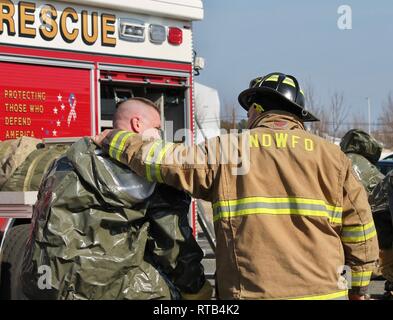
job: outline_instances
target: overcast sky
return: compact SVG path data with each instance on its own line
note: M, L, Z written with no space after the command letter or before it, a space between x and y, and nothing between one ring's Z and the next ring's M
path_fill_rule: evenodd
M236 103L239 92L246 88L252 78L274 71L278 71L294 75L299 79L301 84L307 82L312 83L316 94L324 105L328 106L330 97L334 91L342 91L345 96L345 101L352 109L352 113L363 113L367 121L367 96L371 98L373 122L377 121L382 103L386 101L389 92L393 93L393 0L347 0L343 1L287 0L276 1L252 0L204 0L205 20L194 23L194 46L200 56L206 59L206 68L196 80L204 84L218 89L222 105ZM340 30L336 24L340 16L337 12L340 5L349 5L352 10L352 30ZM239 116L246 116L243 111Z

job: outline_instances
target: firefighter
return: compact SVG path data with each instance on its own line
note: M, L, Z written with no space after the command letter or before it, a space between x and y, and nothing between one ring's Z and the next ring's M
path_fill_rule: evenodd
M391 300L393 299L393 226L390 200L392 187L390 175L384 176L375 165L376 165L381 155L382 147L376 140L367 133L359 129L351 129L343 137L340 144L341 149L349 158L352 162L352 166L355 174L364 186L369 196L369 203L370 203L377 232L380 251L379 258L379 266L374 272L375 276L383 275L386 280L384 298Z
M378 245L373 221L365 190L352 173L350 162L337 146L305 131L304 122L319 120L304 108L304 94L295 77L279 73L272 73L251 81L249 88L240 93L239 102L248 113L248 126L250 130L237 134L229 134L210 139L199 145L188 146L149 139L135 134L130 137L125 131L107 130L93 140L114 158L132 168L135 172L151 181L159 181L185 190L195 197L212 202L213 206L217 247L216 251L218 292L221 299L349 299L364 299L369 283L372 270L378 257Z

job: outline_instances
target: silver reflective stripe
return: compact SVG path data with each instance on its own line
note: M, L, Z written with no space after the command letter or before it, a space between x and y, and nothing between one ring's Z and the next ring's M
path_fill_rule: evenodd
M120 161L121 159L121 155L123 154L125 147L125 145L127 141L131 136L135 135L135 133L129 132L126 134L121 136L119 139L117 150L115 154L115 156L116 160Z
M154 141L147 154L144 163L145 161L146 169L146 176L147 180L151 182L157 180L155 173L155 169L154 167L155 161L158 156L164 142L161 140L157 140L155 141Z
M110 143L109 154L110 157L116 159L116 154L118 151L123 138L128 134L130 133L126 131L118 131L113 138Z
M352 286L356 287L360 287L367 286L369 285L372 273L372 271L364 271L362 272L352 272L351 275L351 282Z
M162 140L156 140L152 145L149 150L144 161L146 165L146 177L150 182L155 181L162 183L163 181L161 174L161 164L167 153L170 147L174 146L174 143L166 143Z
M369 223L364 225L363 225L352 227L343 227L342 233L341 234L341 238L343 242L363 242L369 239L370 239L376 235L376 230L373 221Z
M342 209L338 207L333 207L324 203L323 201L310 199L296 198L273 198L256 197L252 198L245 198L237 200L225 201L219 201L213 205L214 215L214 219L217 220L221 218L228 218L245 215L260 214L283 215L290 214L308 216L319 216L328 218L332 223L341 223Z

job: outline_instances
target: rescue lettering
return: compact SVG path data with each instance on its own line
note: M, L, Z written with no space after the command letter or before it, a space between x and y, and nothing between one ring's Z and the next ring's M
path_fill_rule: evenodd
M57 17L57 12L55 8L51 5L47 5L47 7L44 7L40 12L40 18L42 22L43 20L43 25L40 26L39 31L42 38L47 41L53 40L56 36L58 32L58 27L55 21Z
M78 15L76 11L72 8L68 7L68 8L64 9L60 19L60 32L62 37L65 42L70 43L74 42L78 36L79 32L78 28L73 28L70 30L67 29L67 19L69 19L74 25L78 20Z
M82 39L86 45L92 45L97 41L98 35L98 13L96 12L92 12L91 14L91 18L90 23L91 34L89 34L88 29L89 29L88 25L89 23L88 18L89 14L86 10L82 10Z
M249 147L254 148L260 147L265 148L269 148L274 147L277 149L282 149L291 148L293 149L302 146L306 151L311 152L314 150L314 141L309 138L305 138L295 135L287 133L281 132L275 132L274 134L266 133L261 134L255 133L250 135L249 140Z
M37 32L41 38L47 41L51 41L57 37L59 33L62 39L67 43L72 43L80 37L83 42L88 45L93 45L97 42L99 34L99 23L101 28L101 46L115 47L117 42L115 35L116 31L116 16L111 14L102 13L100 17L97 12L90 12L83 10L78 13L74 8L70 7L65 8L60 14L52 4L46 4L39 7L39 13L35 2L19 1L17 7L12 0L0 0L0 36L6 31L8 36L15 36L17 31L19 37L36 38Z
M23 1L19 2L19 8L18 10L20 14L19 15L19 36L22 37L35 38L36 34L36 30L30 26L35 23L34 22L35 3L25 2L21 2Z

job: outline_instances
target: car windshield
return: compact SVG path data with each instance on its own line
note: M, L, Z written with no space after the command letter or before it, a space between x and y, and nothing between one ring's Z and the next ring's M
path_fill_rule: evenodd
M377 164L377 166L381 173L383 173L385 175L392 170L393 170L393 158L389 159L380 160Z

